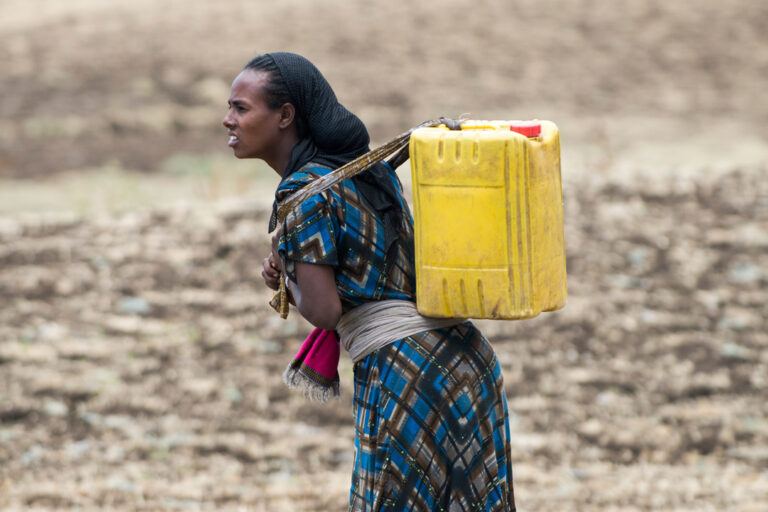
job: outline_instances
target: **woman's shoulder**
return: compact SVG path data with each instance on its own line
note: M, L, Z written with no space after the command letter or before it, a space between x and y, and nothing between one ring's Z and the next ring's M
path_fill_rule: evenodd
M285 178L280 184L276 192L276 197L278 201L282 201L286 197L301 189L316 179L332 171L329 167L313 163L309 163Z

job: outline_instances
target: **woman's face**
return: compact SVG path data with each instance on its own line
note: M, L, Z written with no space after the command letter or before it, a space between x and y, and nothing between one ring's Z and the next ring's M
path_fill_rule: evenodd
M228 144L234 151L234 155L238 158L258 158L270 161L280 146L279 141L282 134L280 129L281 117L281 109L269 109L263 90L268 75L264 72L244 69L232 83L230 97L228 101L229 107L228 113L223 120L223 124L227 129L229 137Z

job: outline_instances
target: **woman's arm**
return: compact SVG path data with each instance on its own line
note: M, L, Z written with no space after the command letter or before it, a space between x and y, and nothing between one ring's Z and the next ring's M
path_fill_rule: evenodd
M315 326L322 329L334 330L342 314L341 302L336 287L334 269L331 265L317 264L295 261L294 268L297 281L287 280L289 290L296 306L302 316ZM268 263L277 271L282 270L282 262L278 252L279 240L282 228L278 228L271 234L272 240L272 253ZM263 273L265 280L269 287L269 281Z
M315 326L322 329L334 330L342 314L341 302L337 291L333 266L300 262L294 262L297 284L289 279L288 284L296 305L302 316Z

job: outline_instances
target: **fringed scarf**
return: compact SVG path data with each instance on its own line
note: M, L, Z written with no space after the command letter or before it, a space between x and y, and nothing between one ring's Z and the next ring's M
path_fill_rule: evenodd
M340 341L336 332L319 328L315 328L306 339L293 360L286 369L283 375L283 380L289 387L301 390L309 399L323 402L332 396L340 397L338 366L340 355Z

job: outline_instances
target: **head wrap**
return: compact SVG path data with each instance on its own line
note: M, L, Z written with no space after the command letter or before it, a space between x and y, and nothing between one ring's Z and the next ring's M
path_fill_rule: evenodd
M366 128L361 120L339 103L330 85L318 69L307 59L297 54L285 52L266 53L273 59L287 87L297 114L305 121L308 133L292 149L288 166L283 176L283 180L310 162L326 165L334 169L369 151L370 138ZM384 225L388 261L400 230L402 215L398 192L389 175L389 169L385 164L380 163L352 179L361 195L374 210ZM269 229L274 230L276 222L276 206L275 202Z

